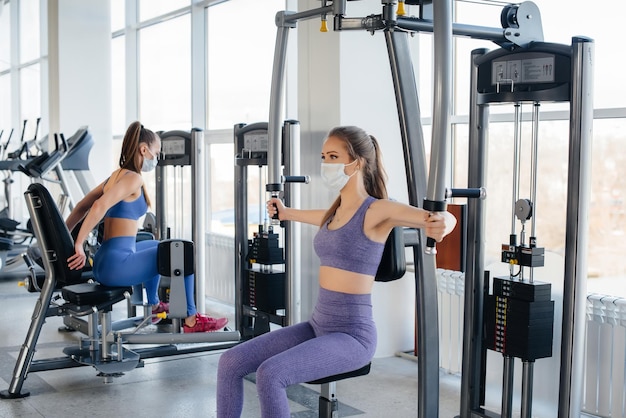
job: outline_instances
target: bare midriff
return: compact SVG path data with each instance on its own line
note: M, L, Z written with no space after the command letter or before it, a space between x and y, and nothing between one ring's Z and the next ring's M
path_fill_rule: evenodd
M110 218L106 217L104 224L104 239L106 240L117 237L126 236L136 236L138 228L137 227L137 221L132 219L116 218Z
M319 282L321 287L333 291L352 294L367 294L371 293L374 280L374 276L352 272L332 267L325 266L321 266L319 270Z

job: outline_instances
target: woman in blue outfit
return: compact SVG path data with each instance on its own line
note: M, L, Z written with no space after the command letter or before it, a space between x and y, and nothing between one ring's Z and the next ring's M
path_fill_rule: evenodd
M68 217L66 223L70 232L83 220L75 240L75 253L67 261L70 269L81 269L85 266L86 258L83 246L89 234L103 218L104 220L104 233L103 242L94 257L93 273L99 283L109 286L128 286L143 283L153 314L169 312L168 304L160 301L158 295L160 276L157 271L157 247L159 242L155 240L136 241L139 218L146 214L150 201L140 172L150 172L156 167L161 149L161 139L153 132L143 127L140 122L133 122L126 131L119 160L119 167L106 180L91 191L78 203ZM227 318L214 318L197 313L194 298L194 275L189 275L184 277L187 305L187 315L183 327L184 332L199 332L214 331L226 326Z
M217 418L235 418L240 416L243 408L243 377L256 371L256 385L261 408L261 416L265 418L288 418L290 414L286 392L288 386L358 369L372 360L376 348L377 336L372 314L371 292L386 240L392 229L397 226L423 229L428 237L440 241L456 226L456 219L448 212L430 213L420 208L388 200L385 183L386 179L378 141L358 127L345 126L332 129L324 142L321 154L321 176L326 185L340 195L328 210L301 210L285 207L279 199L271 199L267 205L269 216L278 212L279 220L303 222L321 227L314 238L314 248L320 260L319 279L320 288L317 302L310 321L282 328L252 339L232 348L221 355L218 368L217 389Z

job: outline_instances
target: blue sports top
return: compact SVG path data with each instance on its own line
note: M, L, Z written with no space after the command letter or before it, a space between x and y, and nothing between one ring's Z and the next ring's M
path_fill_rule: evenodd
M106 212L105 217L118 218L137 220L147 212L148 206L143 193L143 187L142 187L140 196L134 200L129 202L122 200L117 203Z
M335 230L328 230L328 222L321 226L314 239L314 249L320 260L322 266L332 267L356 273L375 276L381 260L385 244L373 241L366 236L363 230L363 226L365 214L372 202L376 200L374 197L368 196L349 221L341 227Z

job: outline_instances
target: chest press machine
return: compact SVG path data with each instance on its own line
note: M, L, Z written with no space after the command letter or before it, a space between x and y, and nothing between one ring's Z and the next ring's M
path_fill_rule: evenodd
M32 317L31 323L16 362L9 389L0 392L0 399L12 399L28 396L29 392L22 392L23 384L29 372L52 370L90 365L97 370L105 383L137 367L143 367L143 359L184 354L228 348L234 345L239 339L239 331L226 331L209 333L183 334L180 329L167 333L145 332L145 325L151 322L150 315L139 321L134 318L112 322L111 317L113 305L130 297L132 287L108 287L92 281L90 276L78 271L68 269L66 259L75 252L73 240L55 203L45 186L34 182L27 189L25 196L35 235L40 244L45 277ZM158 263L159 273L172 279L172 298L170 315L179 321L186 316L185 304L183 276L193 272L193 245L190 241L168 240L161 243L159 254L164 256ZM77 346L66 347L63 351L66 356L46 359L33 359L41 330L46 319L53 316L62 316L66 326L86 335ZM153 344L157 346L129 348L131 344Z
M276 17L277 34L272 77L268 131L268 149L267 154L268 180L266 191L273 197L279 197L284 191L285 201L289 206L289 188L284 190L281 172L282 145L281 132L288 131L281 126L281 112L283 108L283 79L289 29L296 27L298 21L321 17L323 33L328 15L333 16L334 31L365 30L373 34L378 31L383 32L387 46L397 105L410 204L432 211L442 211L446 209L444 182L447 142L449 134L448 109L442 105L449 104L444 93L449 93L451 73L446 60L450 50L450 39L446 31L451 29L451 11L448 2L434 2L436 26L431 20L418 28L411 26L418 21L413 18L402 21L396 14L396 0L382 0L382 14L365 17L346 17L346 0L336 1L324 0L320 8L298 12L280 11ZM407 233L410 239L404 243L396 241L402 250L397 253L404 255L404 246L412 246L416 268L415 275L416 289L418 355L418 417L438 417L439 355L437 320L438 316L434 243L427 242L425 235L422 231L400 231L392 233L391 242ZM439 108L434 111L430 185L426 182L426 158L416 83L409 52L408 40L409 32L427 29L435 32L435 59L444 70L436 73L436 84L442 88L434 89L443 93L433 101ZM364 375L369 372L369 364L359 370L310 382L322 384L319 417L338 417L335 381ZM292 150L298 146L284 141L284 146ZM288 257L286 268L288 272L294 270ZM285 156L285 172L289 175L287 160ZM287 225L286 242L291 235ZM299 278L296 273L287 283ZM299 284L291 284L293 289L297 289ZM419 2L406 2L413 5Z
M321 17L322 32L326 31L327 16L332 15L334 31L365 30L373 34L378 31L384 34L391 70L398 113L410 204L431 211L445 211L447 197L466 197L477 201L485 198L481 187L462 189L455 195L449 196L445 186L446 169L451 132L452 64L452 35L459 35L491 41L503 47L521 47L543 38L538 8L531 2L504 6L501 18L501 28L493 28L454 24L452 18L452 1L412 0L382 0L382 13L365 17L346 17L346 0L323 0L320 8L295 12L279 12L276 17L277 34L269 112L267 165L268 169L268 183L265 190L275 197L284 192L281 180L281 113L283 106L283 79L288 32L302 20ZM416 281L418 360L418 417L427 418L439 416L439 350L436 270L434 241L427 240L423 232L419 231L406 245L413 248ZM407 37L418 32L432 32L434 45L434 90L431 152L429 174L425 172L426 158L417 89ZM403 9L405 4L419 6L420 17L405 17ZM366 374L362 371L355 371L354 376ZM333 381L332 377L323 380Z

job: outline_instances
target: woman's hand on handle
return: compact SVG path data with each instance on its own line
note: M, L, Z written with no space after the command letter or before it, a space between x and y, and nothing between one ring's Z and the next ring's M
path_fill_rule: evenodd
M273 197L268 200L266 204L268 215L272 219L278 212L278 219L282 221L286 219L286 214L285 212L287 208L283 203L281 199Z
M457 220L450 212L435 212L430 214L426 221L426 225L425 230L426 236L433 239L437 242L441 242L445 236L454 230Z

